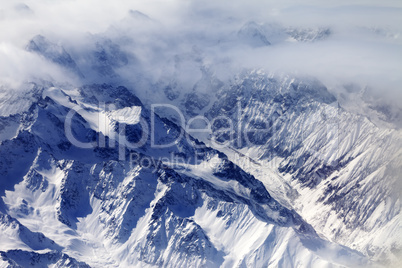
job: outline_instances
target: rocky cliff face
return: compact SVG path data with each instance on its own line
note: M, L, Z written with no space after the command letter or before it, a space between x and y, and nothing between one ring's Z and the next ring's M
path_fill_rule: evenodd
M42 36L33 37L26 49L81 81L78 86L35 78L35 82L23 83L23 90L7 90L3 84L0 91L0 266L9 267L155 267L348 267L387 266L397 262L401 252L401 199L402 134L394 124L398 119L398 112L377 103L370 94L361 92L353 86L345 86L345 94L361 95L362 113L348 96L335 96L319 81L313 78L267 73L261 70L242 70L236 75L220 80L211 67L207 56L196 45L187 53L174 56L173 76L150 82L140 73L134 72L136 83L130 82L123 70L140 70L136 56L126 52L128 45L138 45L128 37L118 37L116 43L106 36L91 36L88 47L74 53ZM245 49L260 49L283 42L317 42L333 34L329 28L303 29L248 22L235 31L215 41L224 46L238 46ZM133 11L127 21L147 24L151 21L146 15ZM122 85L142 85L147 87L138 89ZM168 103L157 108L152 110L153 103ZM185 80L178 74L188 69ZM161 36L161 43L172 41Z
M150 138L137 147L131 145L140 140L143 132L155 127L155 143L161 145L168 143L181 132L180 127L151 113L140 101L125 88L106 85L91 85L76 89L45 87L26 112L2 118L2 122L11 122L19 127L14 136L6 138L0 145L0 170L2 178L2 242L2 260L6 267L19 267L27 264L78 267L88 265L92 266L127 267L135 265L154 265L167 267L188 266L244 266L289 265L295 262L305 266L318 266L326 264L335 267L346 264L363 265L367 263L366 258L357 252L321 239L310 225L292 209L286 208L268 193L263 183L229 160L225 154L210 148L193 138L177 140L173 145L166 148L153 148ZM119 116L122 112L138 119L131 121ZM66 131L65 118L70 118L70 131ZM65 133L72 133L74 141ZM123 139L121 129L127 134Z
M342 108L333 96L317 81L303 81L290 77L274 77L261 72L253 71L238 77L234 84L217 92L217 100L206 114L211 119L224 115L234 122L234 138L230 143L232 155L237 151L261 165L242 165L242 167L268 185L267 189L278 193L278 198L286 196L282 202L290 204L320 232L332 240L356 249L371 257L385 261L395 258L401 248L400 239L401 230L400 201L401 186L399 176L402 158L401 130L377 126L366 117L354 114ZM228 142L230 136L228 132L223 131L215 138L223 142ZM215 126L215 132L228 126L218 122ZM263 173L264 166L269 168Z

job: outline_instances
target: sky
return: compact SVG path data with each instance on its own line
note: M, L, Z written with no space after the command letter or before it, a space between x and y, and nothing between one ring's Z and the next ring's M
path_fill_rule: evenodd
M269 72L289 73L317 77L333 91L345 84L356 83L361 87L370 86L380 96L393 102L402 96L402 1L259 1L255 0L247 1L194 1L177 0L169 1L156 0L138 1L87 1L63 0L59 1L41 0L20 2L0 0L0 82L3 88L19 89L21 83L37 78L48 79L75 84L84 83L99 79L94 75L84 81L65 74L64 70L40 56L26 51L25 47L31 38L39 34L64 47L83 69L88 68L85 55L91 51L94 40L107 37L120 46L122 50L130 56L130 63L118 71L122 80L128 83L143 79L153 84L173 78L189 88L202 76L201 65L223 80L245 68L261 68ZM238 31L248 22L254 22L264 30L271 45L266 47L254 47L245 45L236 39ZM282 36L287 29L329 29L330 34L327 38L313 42L291 42Z

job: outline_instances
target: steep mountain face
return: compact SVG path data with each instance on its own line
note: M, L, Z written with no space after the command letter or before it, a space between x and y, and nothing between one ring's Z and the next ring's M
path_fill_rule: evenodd
M38 250L48 249L61 250L61 247L59 246L53 241L47 238L41 233L31 231L20 223L19 221L13 218L8 215L1 213L0 216L1 237L2 245L2 250L6 249L8 244L12 244L12 240L16 239L21 241L20 246L24 248ZM21 212L27 213L29 212L25 211L23 206L21 208ZM22 205L26 205L28 203L23 199Z
M402 189L399 177L402 161L402 132L389 122L379 121L376 110L367 111L369 103L362 103L361 107L369 117L350 108L351 103L339 102L319 81L308 78L299 78L283 75L274 75L258 70L243 72L229 83L221 84L214 101L200 112L211 124L212 131L207 134L201 131L193 134L210 146L218 148L226 153L232 161L264 183L271 195L283 205L294 209L312 224L317 232L328 239L355 249L374 260L387 265L397 262L401 253L401 208L400 201ZM184 113L190 121L191 115ZM201 124L201 129L207 126Z
M28 252L21 250L11 250L6 252L0 251L0 263L1 267L19 268L22 267L55 267L84 268L88 268L89 266L72 258L65 254L55 251L51 251L43 254L39 253L32 252Z
M90 60L92 64L92 68L96 71L102 76L117 77L117 75L114 70L114 68L118 68L127 65L128 61L127 55L121 51L120 47L109 39L107 39L96 43L94 52Z
M53 62L66 68L82 78L84 77L73 58L71 56L63 47L57 44L51 42L41 35L38 35L31 39L26 48L28 51L36 53Z
M0 164L2 204L0 222L2 243L0 245L2 265L6 267L87 267L121 267L142 266L241 267L258 266L335 267L367 265L369 261L360 253L320 238L312 226L305 222L293 209L284 206L268 193L263 183L229 160L225 154L210 148L188 135L177 125L152 113L125 87L92 84L78 88L39 86L29 110L0 118L4 125L15 125L15 134L5 137L0 143Z
M267 40L267 39L263 32L263 29L256 23L252 21L253 22L249 22L242 26L242 27L238 32L238 36L241 41L253 47L267 46L272 44Z
M40 77L33 78L19 90L9 90L6 83L0 87L0 267L335 267L379 267L398 266L402 252L401 196L402 134L394 125L399 124L401 111L378 101L374 95L349 85L336 97L320 82L313 78L268 74L260 70L241 70L230 65L256 52L296 42L319 42L337 33L329 28L298 28L222 17L209 25L211 36L206 39L204 27L189 27L173 32L141 12L131 10L128 17L110 27L102 34L88 34L75 49L40 35L31 39L25 49L42 57L42 61L60 69L75 86L45 81ZM227 20L231 26L219 31L213 29ZM157 107L155 114L151 104L168 103ZM211 131L204 131L210 122Z
M356 249L368 256L386 263L397 260L401 249L401 207L400 200L401 186L399 178L402 160L402 136L400 130L378 127L366 117L348 112L339 106L335 99L324 86L315 81L299 81L295 78L271 76L259 71L253 71L239 76L232 85L222 88L217 94L217 100L205 114L211 121L218 117L224 118L213 125L214 133L219 133L212 139L228 143L227 153L231 159L264 183L273 196L284 204L295 208L320 233L331 240ZM233 129L228 126L228 118L233 124Z

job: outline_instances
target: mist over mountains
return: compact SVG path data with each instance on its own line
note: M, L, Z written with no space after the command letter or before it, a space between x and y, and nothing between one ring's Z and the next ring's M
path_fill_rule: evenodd
M94 2L90 1L27 1L19 3L3 1L0 9L0 266L9 267L311 267L399 267L401 258L402 242L401 202L402 138L401 72L402 68L402 7L399 1L372 2L262 1L152 1Z

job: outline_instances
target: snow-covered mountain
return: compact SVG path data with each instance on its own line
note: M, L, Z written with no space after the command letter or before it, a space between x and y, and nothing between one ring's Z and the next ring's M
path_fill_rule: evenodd
M180 128L172 122L154 115L133 95L125 88L106 85L91 85L76 89L37 86L37 98L27 110L19 114L1 118L3 123L12 121L19 127L14 136L2 141L0 153L2 183L2 261L10 267L29 263L61 267L68 263L72 267L84 265L77 261L93 266L126 267L140 265L155 265L167 267L188 266L286 266L321 267L326 264L335 267L346 265L366 265L368 260L358 252L320 238L314 229L293 210L282 205L271 196L261 182L231 162L225 154L207 147L193 138L181 139L173 146L163 149L151 148L149 139L140 147L126 151L128 144L139 140L140 136L153 117L157 135L155 139L156 144L166 144L174 133L180 134ZM144 126L126 124L127 137L123 138L115 133L123 126L120 116L117 120L110 115L133 106L142 107L141 116ZM80 148L70 142L65 134L64 119L68 117L71 108L78 112L71 118L71 132L80 143L101 142L104 138L107 146ZM104 104L108 110L94 104L98 102ZM100 118L108 125L99 125Z
M218 100L207 114L212 118L222 114L230 116L234 121L239 117L235 130L249 127L253 130L245 133L249 137L242 137L243 144L234 143L233 147L260 163L264 167L271 167L272 176L280 178L281 184L274 185L268 176L258 168L244 168L269 185L267 189L275 188L284 196L289 197L288 202L318 230L332 240L356 249L365 254L379 259L396 258L401 239L400 196L401 188L399 177L402 160L402 136L400 130L383 128L378 127L366 117L353 114L339 107L335 99L323 86L316 82L302 82L287 76L280 80L262 73L252 72L239 78L233 86L218 93ZM242 106L233 105L238 101Z
M169 9L159 18L131 9L123 16L98 27L101 32L75 34L76 30L66 29L67 34L43 30L15 42L25 43L17 49L6 43L0 43L0 60L4 61L0 77L0 267L385 267L400 267L402 254L401 185L402 157L401 107L396 101L374 88L380 82L367 79L367 73L356 71L354 60L369 71L379 43L393 53L400 44L398 31L364 28L333 24L292 23L292 16L301 8L270 10L272 18L283 12L290 12L289 21L263 20L265 16L218 15L210 3L201 8L191 1L186 5L190 12L174 11L175 15L169 18ZM381 88L393 87L400 80L388 81L399 65L389 59L389 54L378 54L388 59ZM15 8L16 22L24 9L25 16L36 16L28 5L22 4ZM363 50L361 42L370 43L376 50ZM357 33L363 40L346 40ZM9 19L0 8L0 21ZM349 47L357 46L361 54ZM350 70L350 77L341 74Z
M38 35L31 39L26 48L28 51L36 53L44 57L44 58L62 66L74 73L83 79L83 75L77 66L76 62L72 58L70 54L61 46L57 44L51 42L41 35Z
M302 79L286 75L268 74L260 70L245 72L239 75L228 85L222 86L216 94L216 101L207 108L202 111L212 123L212 131L209 136L202 133L197 137L212 146L218 141L225 144L222 150L238 165L264 183L269 192L284 205L295 209L322 235L328 239L355 249L375 260L388 264L398 260L401 237L401 208L400 201L401 185L399 179L402 163L402 132L396 127L384 127L384 124L376 124L371 118L342 107L335 97L319 81L309 78Z

